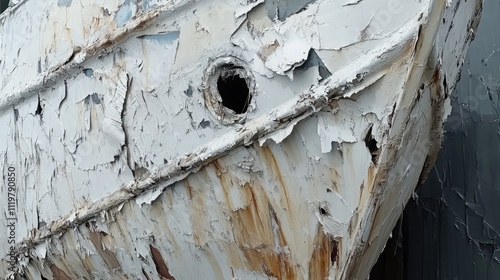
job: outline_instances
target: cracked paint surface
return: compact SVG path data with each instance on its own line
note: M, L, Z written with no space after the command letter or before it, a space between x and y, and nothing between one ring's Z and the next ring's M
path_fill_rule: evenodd
M409 256L409 274L418 279L422 277L448 279L497 279L500 272L500 253L498 249L500 238L500 226L498 216L499 181L497 167L500 156L498 144L499 130L498 120L499 114L498 92L499 88L498 78L500 63L498 52L498 44L500 37L492 29L497 24L499 12L497 3L493 1L485 1L483 14L475 39L468 52L457 88L452 99L453 110L445 126L446 131L444 143L435 166L430 172L428 181L420 187L405 213L404 219L408 219L408 232L403 234L414 242L408 244ZM415 228L423 229L417 234L413 234Z
M6 130L0 144L5 169L14 165L18 171L18 228L16 236L20 275L33 279L119 279L124 277L154 279L308 279L363 279L367 275L425 167L432 162L432 147L440 142L441 124L446 115L446 92L454 86L463 53L468 45L480 8L474 0L448 8L443 1L388 1L386 6L374 0L352 1L300 1L284 10L282 1L129 1L63 1L43 3L24 1L0 15L0 37L12 39L10 44L3 40L0 46L0 122ZM231 124L220 122L223 117L207 107L207 70L220 57L236 57L255 85L248 109ZM40 27L28 24L39 16ZM2 236L0 244L7 253L7 242ZM23 37L18 36L20 25L27 30ZM1 263L2 272L7 270L5 258ZM442 25L443 18L454 26Z

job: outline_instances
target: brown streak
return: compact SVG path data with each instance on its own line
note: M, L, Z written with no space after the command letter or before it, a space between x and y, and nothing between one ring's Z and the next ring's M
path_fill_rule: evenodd
M162 278L162 279L171 280L175 280L175 277L170 274L168 267L165 262L159 250L154 247L154 246L150 245L150 249L154 264L158 273Z
M104 248L103 247L103 238L100 234L100 233L92 231L89 231L89 238L100 255L110 270L114 270L120 268L120 265L113 252Z
M57 265L52 264L51 266L50 264L50 269L53 275L53 278L56 280L72 280L64 271L56 266Z
M331 265L334 263L337 258L337 252L332 245L332 242L328 236L324 232L321 225L318 224L317 234L315 239L316 241L314 249L312 253L309 265L309 279L324 279L328 277Z

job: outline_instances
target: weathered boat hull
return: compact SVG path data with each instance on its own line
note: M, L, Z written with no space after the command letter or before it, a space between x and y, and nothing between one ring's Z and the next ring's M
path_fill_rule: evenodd
M140 6L135 2L77 7L67 1L57 6L55 14L80 11L93 25L80 34L70 18L59 24L53 17L54 27L46 29L39 40L46 40L36 75L25 85L15 74L32 69L36 56L29 56L28 64L6 62L2 70L10 80L3 80L0 122L11 130L0 145L5 160L4 172L15 167L18 184L16 188L17 214L14 250L10 250L10 234L1 243L6 254L1 263L2 272L12 270L30 279L171 279L365 279L381 251L408 198L433 162L441 141L442 123L446 116L449 93L453 88L466 50L478 20L480 1L394 1L383 7L367 0L333 4L328 1L305 1L300 8L280 5L275 19L267 3L192 2L172 1L154 7ZM218 82L221 75L244 78L250 97L239 115L227 109ZM25 10L35 9L37 4L27 2L4 15L3 34L11 34L7 27ZM330 18L353 11L353 20L343 18L337 26ZM49 41L63 34L68 41L58 44ZM12 54L12 49L4 47L2 54ZM8 197L10 191L4 187L1 196ZM28 51L19 43L19 54ZM10 251L17 257L9 264ZM114 18L102 17L102 9ZM9 219L0 222L7 227ZM331 7L333 12L320 12Z

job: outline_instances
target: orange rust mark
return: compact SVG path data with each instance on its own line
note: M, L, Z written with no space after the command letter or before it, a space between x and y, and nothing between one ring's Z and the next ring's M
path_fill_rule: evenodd
M339 193L339 189L338 182L342 181L341 180L339 175L336 169L333 169L331 173L328 174L331 174L331 187L335 192Z
M270 212L267 198L255 194L254 188L249 187L251 198L251 203L245 208L237 210L232 213L233 221L233 231L237 243L242 246L248 248L256 248L264 246L269 246L274 243L273 233Z
M280 46L279 42L276 40L274 40L274 42L270 44L265 45L259 50L258 55L262 60L262 61L266 61L269 56Z
M363 181L360 186L360 196L359 194L360 201L362 201L363 193L365 186L364 184L366 183Z
M426 156L422 170L418 180L418 184L417 187L425 181L433 166L437 159L443 138L442 126L443 121L442 117L444 112L443 104L447 94L446 77L443 78L443 87L444 93L442 93L441 84L441 77L442 73L439 67L437 67L434 72L431 87L431 93L435 95L431 100L431 124L429 132L431 136L429 151Z
M240 247L242 246L235 246L235 243L227 243L227 242L221 244L222 251L223 251L226 257L230 262L231 272L232 270L234 274L234 268L245 268L247 263L245 259L245 255Z
M217 159L213 161L213 164L216 170L216 176L220 178L222 174L226 173L226 170L224 166L220 163L218 159Z
M320 223L318 226L317 233L315 239L315 246L313 251L311 257L309 265L309 279L324 279L328 277L331 265L337 260L337 253L336 247L332 246L332 242L329 236L325 234Z
M357 228L358 224L359 215L359 211L358 209L355 211L354 212L350 222L348 229L349 236L353 236L353 230Z
M431 88L432 86L431 93L433 93L437 96L434 96L439 99L441 95L440 82L441 72L439 68L438 66L434 71L433 74L431 82ZM435 90L432 90L433 89Z
M93 270L94 272L94 268L93 263L90 257L90 256L87 255L82 261L82 263L85 269L89 274L90 276L92 273Z
M120 268L119 262L118 261L113 252L107 249L103 248L104 241L105 237L103 237L100 233L92 231L89 231L89 238L98 252L98 253L102 258L110 270L112 270Z
M161 234L161 235L166 237L174 248L173 252L180 252L181 250L178 243L167 222L158 222L156 228ZM151 217L163 218L168 216L168 212L165 208L164 205L160 199L156 199L152 204L151 211ZM168 190L161 194L170 198L170 201L173 193L173 188L169 188L172 190ZM166 205L168 207L172 205Z
M187 190L188 195L190 200L194 199L193 198L193 194L191 185L189 183L188 179L184 179L186 180L183 180L183 183Z
M278 180L282 188L284 196L285 196L286 204L286 210L290 209L291 205L292 205L290 199L288 192L287 186L284 181L282 173L276 160L269 146L262 146L261 149L263 153L266 163L274 172L274 175Z
M277 216L275 211L274 210L270 204L269 206L272 218L275 222L277 226L277 231L279 243L274 245L277 246L285 247L288 245L282 230L281 223Z
M154 264L158 273L161 277L161 279L170 280L175 280L175 277L170 274L168 267L165 262L159 250L154 247L154 246L150 245L150 249Z
M373 188L373 186L375 178L376 172L376 168L374 164L372 163L370 163L368 170L367 179L368 177L368 184L367 182L368 188L368 190L370 193Z
M185 186L189 185L190 186L188 190L191 194L190 194L192 202L187 202L187 205L189 213L193 231L193 235L192 235L194 243L198 246L204 246L209 238L207 235L209 226L206 220L207 216L206 210L208 210L205 203L205 199L209 196L210 189L201 187L199 186L204 184L203 178L201 178L202 174L207 176L207 182L209 181L206 169L202 169L194 176L189 177L183 181Z
M293 264L291 257L287 254L283 252L275 252L274 248L267 247L262 248L243 248L243 251L247 259L247 263L250 267L249 268L254 271L262 272L269 276L275 277L278 279L297 279L298 277L296 271L297 266Z
M265 193L261 186L257 184L251 187L248 183L244 185L249 191L251 198L251 202L247 207L231 212L233 224L233 232L235 240L244 256L238 256L231 253L232 265L239 267L243 267L235 262L243 257L245 258L244 266L249 270L263 273L281 279L296 279L296 269L288 253L278 252L274 248L287 246L287 242L282 232L280 222ZM273 219L277 226L277 231L275 234L272 223ZM275 235L276 233L279 244L275 244Z
M252 191L252 187L248 181L241 186L239 186L240 194L240 196L244 198L244 201L248 203L249 204L251 203L253 196Z
M164 193L165 195L165 199L167 204L171 209L173 206L173 202L172 197L174 193L174 187L170 188L167 188Z
M53 279L58 280L72 280L64 271L56 266L57 265L51 264L50 267L50 269L53 275Z
M219 178L220 184L225 201L231 210L234 208L232 201L231 201L229 193L231 188L233 188L233 184L234 184L231 176L225 176L225 168L224 170L223 168L224 172L221 172L221 166L220 162L216 161L214 161L212 165L217 176Z
M249 182L246 182L242 185L233 181L233 176L227 175L227 172L225 168L224 169L219 161L217 164L212 164L207 168L213 168L214 170L209 172L216 172L219 179L220 185L224 198L225 206L226 204L231 211L238 211L237 207L241 208L242 206L244 207L251 203L252 196L251 189L252 187ZM234 201L230 198L234 197L234 193L231 196L231 192L238 192L238 196L244 205L234 205Z
M206 255L215 275L215 279L223 279L225 278L223 274L222 270L216 258L215 259L216 254L215 254L210 246L207 246L203 249L205 249Z

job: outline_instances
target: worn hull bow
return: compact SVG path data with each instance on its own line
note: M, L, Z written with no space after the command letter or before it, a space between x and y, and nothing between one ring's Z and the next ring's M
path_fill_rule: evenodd
M216 0L102 1L43 1L25 0L7 9L0 17L0 61L0 123L5 131L0 140L4 179L1 195L5 212L0 224L8 233L0 235L2 254L1 271L10 277L34 279L366 279L406 202L433 164L441 142L442 124L449 112L449 96L455 85L463 59L478 23L482 1L400 0L326 1Z

